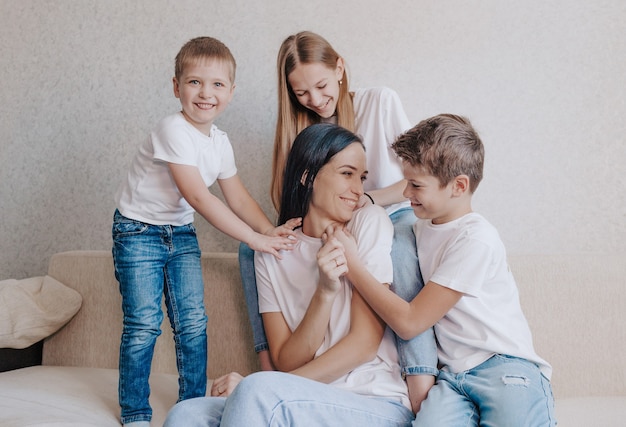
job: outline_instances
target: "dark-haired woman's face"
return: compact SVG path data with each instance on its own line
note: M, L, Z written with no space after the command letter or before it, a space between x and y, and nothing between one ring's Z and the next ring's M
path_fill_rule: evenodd
M363 182L367 175L365 153L363 146L356 142L351 144L331 158L329 162L320 169L313 183L313 191L307 218L315 224L315 229L323 229L334 222L345 223L351 219L360 197L363 193Z

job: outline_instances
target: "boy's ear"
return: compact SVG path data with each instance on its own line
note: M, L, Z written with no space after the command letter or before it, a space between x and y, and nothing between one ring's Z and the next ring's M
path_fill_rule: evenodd
M180 98L180 94L179 85L176 77L173 77L173 91L176 98Z
M469 191L470 186L469 185L470 181L468 175L460 175L455 177L453 181L453 196L457 197L462 195Z

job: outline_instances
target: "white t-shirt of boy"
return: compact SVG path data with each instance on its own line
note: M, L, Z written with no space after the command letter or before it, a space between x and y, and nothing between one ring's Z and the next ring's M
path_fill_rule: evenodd
M321 239L304 235L300 229L296 229L297 242L292 250L281 252L282 260L278 260L274 256L255 251L255 262L260 312L281 312L290 330L294 331L301 322L318 284L319 276L316 255L322 245ZM331 385L369 397L382 397L397 401L410 408L406 385L401 376L394 336L387 327L375 358L332 382ZM384 209L374 205L367 205L355 212L353 219L346 225L357 241L359 255L373 276L382 283L390 283L392 279L392 267L390 254L393 231L393 227ZM329 323L322 343L314 357L321 355L347 335L350 328L350 318L352 291L352 286L347 279L341 278L343 286L332 305Z
M180 112L163 118L140 147L132 163L126 178L116 194L117 207L123 216L154 225L170 225L179 226L193 223L194 210L183 197L170 174L168 163L193 166L197 167L206 186L210 187L216 180L230 178L237 173L232 146L226 133L213 126L208 136L201 132L187 121Z
M354 91L353 104L355 112L356 133L362 137L366 151L366 161L369 169L368 178L364 184L364 191L368 191L389 186L403 179L401 161L391 148L397 137L409 129L411 125L402 106L401 101L397 93L388 87L376 87L374 88L358 89ZM384 207L389 215L399 209L410 206L409 200Z
M417 221L414 226L420 266L425 283L430 281L464 294L457 303L434 327L438 345L438 357L445 370L456 373L468 370L480 364L497 353L526 359L538 365L544 375L550 379L552 367L535 353L529 326L521 308L517 285L508 266L505 248L496 229L480 214L470 213L456 220L443 224L434 224L429 220Z

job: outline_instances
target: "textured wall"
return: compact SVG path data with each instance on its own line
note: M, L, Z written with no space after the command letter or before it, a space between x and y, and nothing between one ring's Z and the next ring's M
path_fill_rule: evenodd
M626 6L622 0L584 1L400 1L359 0L298 2L229 0L139 1L0 0L0 88L0 279L43 275L50 254L67 249L110 249L110 224L114 206L111 197L137 146L159 118L179 109L171 88L174 55L185 41L199 35L212 35L226 42L238 60L237 88L233 102L217 124L231 136L243 181L268 214L273 215L268 196L270 159L276 103L275 59L279 43L289 34L304 29L316 30L330 40L348 62L353 86L387 85L398 91L413 122L444 111L468 115L482 135L487 150L486 177L478 191L474 207L497 225L510 253L536 253L626 250L626 119L626 38L624 34ZM236 250L237 244L197 218L197 223L203 250Z

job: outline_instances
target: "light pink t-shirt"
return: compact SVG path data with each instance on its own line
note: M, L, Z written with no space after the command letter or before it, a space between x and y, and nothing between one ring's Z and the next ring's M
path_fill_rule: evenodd
M297 234L297 242L293 250L281 252L282 260L278 260L274 256L255 251L255 262L260 312L281 312L291 331L295 330L302 320L317 286L319 277L316 255L322 245L321 239L305 236L299 228ZM387 328L375 358L332 382L331 385L370 397L383 397L399 401L410 409L406 385L401 376L393 333ZM355 211L354 217L347 226L356 239L360 256L373 276L382 283L390 283L392 279L392 267L390 255L393 227L384 209L373 204ZM325 352L348 334L350 327L350 318L352 291L352 285L342 277L343 288L335 300L331 311L329 324L322 344L316 353L316 357Z

